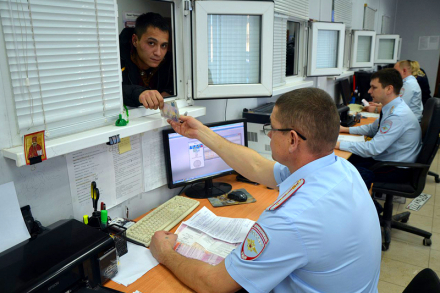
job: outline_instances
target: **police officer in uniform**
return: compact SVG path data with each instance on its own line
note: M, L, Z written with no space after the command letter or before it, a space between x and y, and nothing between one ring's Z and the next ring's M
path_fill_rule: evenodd
M287 93L278 99L271 115L271 123L263 127L264 131L271 139L272 156L276 162L264 158L251 149L232 143L216 134L192 117L181 116L182 124L168 121L177 132L185 136L199 140L214 151L239 173L251 180L259 182L267 186L279 188L279 197L262 214L249 232L245 240L222 262L215 266L181 256L173 250L177 236L165 231L156 232L151 241L150 249L154 257L174 273L177 278L197 292L234 292L242 288L250 292L366 292L377 292L381 257L381 235L379 222L373 203L357 170L346 160L335 156L334 149L339 131L339 117L335 104L329 95L320 89L306 88Z
M417 80L412 74L411 62L407 60L403 60L396 63L394 67L400 74L403 80L403 86L400 92L399 97L401 97L411 109L418 120L420 122L422 118L423 107L422 98L422 94L421 89Z
M371 140L363 142L348 142L344 141L338 142L336 147L342 150L348 151L354 154L349 160L357 167L369 189L373 181L392 182L399 182L406 181L411 174L405 169L393 167L382 168L375 173L367 169L379 161L389 161L414 163L421 149L421 129L418 121L413 112L399 95L402 85L402 80L398 71L394 69L384 69L373 74L371 79L369 92L373 98L373 102L382 103L383 107L381 113L380 118L370 124L356 127L340 127L340 132L348 132L352 134L358 134L372 137Z

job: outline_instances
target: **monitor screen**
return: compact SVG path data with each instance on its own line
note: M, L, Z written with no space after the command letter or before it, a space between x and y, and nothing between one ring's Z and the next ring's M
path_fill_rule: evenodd
M229 166L213 151L196 139L191 139L176 133L173 129L163 130L164 148L168 187L171 188L193 184L185 192L187 196L200 198L216 196L227 193L231 188L229 184L219 182L213 183L211 179L232 173L235 171ZM247 146L247 129L245 119L225 121L215 123L207 124L208 127L222 137L232 142L240 145Z
M351 93L350 84L348 79L343 79L339 81L339 87L342 98L341 104L348 105L351 99Z

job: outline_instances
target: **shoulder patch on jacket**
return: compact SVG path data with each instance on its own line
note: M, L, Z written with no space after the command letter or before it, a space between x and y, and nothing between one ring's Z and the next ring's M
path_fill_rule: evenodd
M242 244L241 251L241 258L244 260L253 260L259 257L266 247L269 241L266 233L261 226L257 223L255 223L250 230Z
M266 209L266 210L270 211L275 210L278 208L285 202L303 185L304 185L305 181L304 179L299 179L292 187L287 190L270 206Z

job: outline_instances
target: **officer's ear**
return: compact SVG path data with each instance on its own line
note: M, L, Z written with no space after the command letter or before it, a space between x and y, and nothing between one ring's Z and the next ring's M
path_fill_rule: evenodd
M387 87L386 85L386 94L389 94L387 95L394 93L394 87L392 85L388 85Z
M291 153L297 149L298 148L299 138L296 132L292 130L289 133L290 144L289 147L289 152Z

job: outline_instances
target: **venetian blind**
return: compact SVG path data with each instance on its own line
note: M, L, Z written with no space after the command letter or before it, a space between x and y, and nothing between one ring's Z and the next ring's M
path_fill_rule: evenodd
M261 16L255 15L216 15L208 14L208 84L212 85L231 84L252 84L260 82L261 23Z
M274 7L274 9L275 13L279 13L284 15L291 16L295 17L300 19L309 20L309 0L275 0Z
M390 34L392 33L391 24L391 20L389 16L382 15L382 21L381 34Z
M0 12L10 72L18 126L21 133L29 132L29 129L45 129L52 132L53 136L76 132L106 124L108 120L116 117L122 109L121 96L121 86L118 49L117 15L115 0L0 0Z
M334 18L335 22L343 22L345 25L346 29L350 29L352 26L352 1L350 0L334 0Z
M375 20L375 15L377 10L373 9L374 8L368 7L365 3L364 10L363 29L366 30L375 30L374 26Z
M287 27L287 16L276 15L274 18L274 37L273 60L273 87L281 86L281 85L285 84L286 70L286 47L287 43L286 39Z

